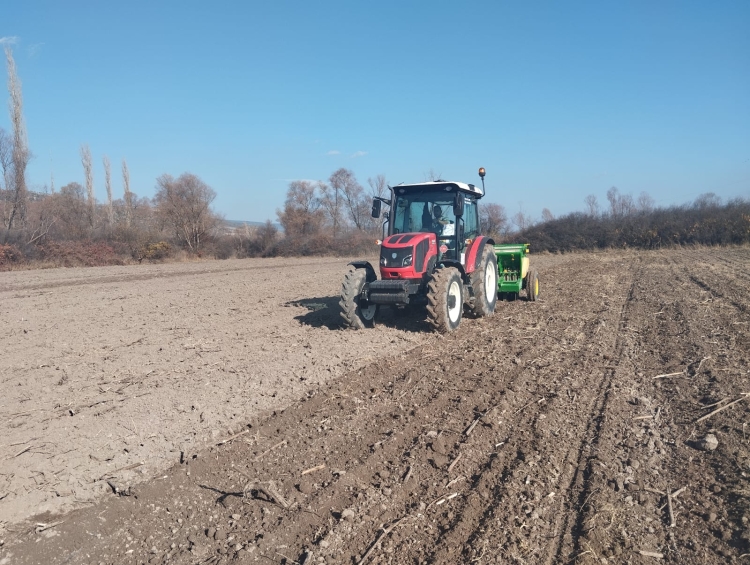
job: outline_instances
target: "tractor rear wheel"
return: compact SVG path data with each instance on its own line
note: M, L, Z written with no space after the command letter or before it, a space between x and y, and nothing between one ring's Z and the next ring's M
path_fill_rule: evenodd
M427 290L428 304L426 308L428 321L434 329L441 333L452 331L459 327L463 310L463 283L459 271L455 268L438 268L432 275L428 283Z
M365 270L360 268L351 270L346 274L342 285L341 298L339 303L341 310L340 314L350 328L359 330L374 326L374 321L377 310L377 305L362 300L361 295L362 289L366 281L367 274Z
M478 267L471 275L471 281L474 292L474 300L473 311L476 316L480 317L484 317L492 315L496 307L498 293L497 282L498 274L497 259L491 247L487 244L482 251L482 258Z
M538 273L535 271L529 271L527 275L526 287L527 297L527 301L536 301L539 294L539 288Z

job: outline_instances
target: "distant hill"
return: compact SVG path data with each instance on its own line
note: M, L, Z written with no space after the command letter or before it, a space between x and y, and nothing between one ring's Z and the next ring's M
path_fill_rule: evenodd
M265 225L266 222L250 221L228 220L223 220L223 223L228 231L229 231L244 227L246 225L250 227L259 227ZM277 228L280 232L284 232L281 224L272 221L272 225Z

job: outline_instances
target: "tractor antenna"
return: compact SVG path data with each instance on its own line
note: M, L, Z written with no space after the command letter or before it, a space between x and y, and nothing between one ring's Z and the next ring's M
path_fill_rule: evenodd
M482 167L480 167L478 173L481 178L482 182L483 193L485 193L484 177L485 177L486 172L484 168Z

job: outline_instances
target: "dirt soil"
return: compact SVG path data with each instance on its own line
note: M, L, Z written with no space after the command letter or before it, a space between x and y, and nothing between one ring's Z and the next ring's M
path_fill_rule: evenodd
M270 260L0 274L0 315L3 319L0 416L5 432L0 453L0 565L76 563L276 564L359 563L659 563L704 564L750 561L750 248L532 256L542 285L539 302L502 302L491 319L466 319L459 330L445 337L429 333L425 323L384 310L375 329L359 332L340 329L336 296L346 260Z

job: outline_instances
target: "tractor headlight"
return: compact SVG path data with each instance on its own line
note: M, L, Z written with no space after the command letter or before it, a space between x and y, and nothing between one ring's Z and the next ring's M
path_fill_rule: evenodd
M413 261L413 256L414 255L410 254L405 257L404 258L402 262L402 266L411 266Z
M387 266L387 261L385 257L381 256L380 259L380 266L384 267Z

